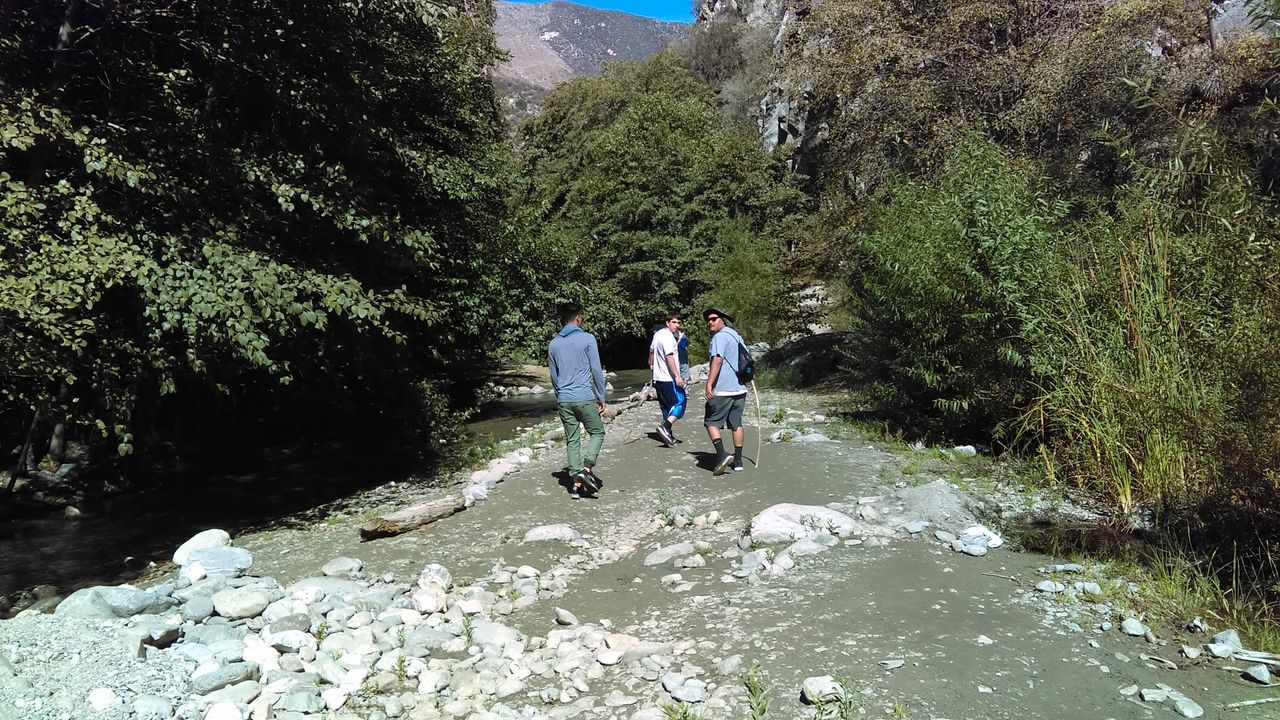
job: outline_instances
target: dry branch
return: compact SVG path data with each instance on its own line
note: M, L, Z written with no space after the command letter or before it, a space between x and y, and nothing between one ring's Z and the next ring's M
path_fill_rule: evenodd
M455 514L465 508L465 500L462 494L418 504L374 519L360 527L361 540L369 540L402 534Z

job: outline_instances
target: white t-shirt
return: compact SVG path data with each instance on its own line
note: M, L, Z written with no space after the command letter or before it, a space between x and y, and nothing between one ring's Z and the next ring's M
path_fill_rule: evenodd
M668 328L664 327L655 333L650 347L653 357L653 366L652 379L656 382L674 382L667 360L667 355L677 355L677 340Z

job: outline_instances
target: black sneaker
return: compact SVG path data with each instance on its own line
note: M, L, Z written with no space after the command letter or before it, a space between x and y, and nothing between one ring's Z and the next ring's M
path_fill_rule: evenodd
M593 494L597 493L600 487L600 483L594 474L591 468L584 467L575 477L587 493Z
M659 435L667 447L673 447L675 443L674 437L669 429L662 425L656 426L656 430Z
M713 474L717 476L725 474L729 472L729 469L733 462L733 456L726 454L718 461Z
M745 468L743 464L739 462L735 462L732 466L732 472L741 472L745 470Z
M570 491L570 500L579 500L581 497L580 491L581 489L581 485L575 483L575 484Z

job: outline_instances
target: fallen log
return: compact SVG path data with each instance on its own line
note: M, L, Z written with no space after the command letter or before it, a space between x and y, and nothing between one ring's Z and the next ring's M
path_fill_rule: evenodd
M362 540L369 540L393 536L405 533L460 512L466 505L464 497L460 494L418 504L374 519L361 526L360 535Z

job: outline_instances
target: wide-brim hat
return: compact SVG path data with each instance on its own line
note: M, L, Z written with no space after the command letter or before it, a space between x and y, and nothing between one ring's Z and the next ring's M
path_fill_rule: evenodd
M734 320L730 315L719 309L714 307L704 310L703 315L705 320L712 315L716 315L720 317L725 321L726 325L732 324Z

